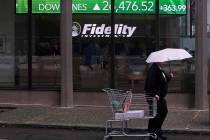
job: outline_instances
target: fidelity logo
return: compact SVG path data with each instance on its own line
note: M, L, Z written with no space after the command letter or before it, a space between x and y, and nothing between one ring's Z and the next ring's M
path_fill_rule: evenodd
M81 26L78 22L73 22L72 27L72 36L75 37L79 36L81 33L81 37L87 38L88 37L93 37L91 38L100 37L110 37L111 35L111 26L106 26L106 24L96 25L98 24L84 24L83 29ZM136 27L131 27L127 25L123 24L115 24L115 29L114 31L115 37L132 37L132 36L136 29Z
M79 23L77 22L73 22L72 25L72 36L74 37L78 36L81 32L81 27Z

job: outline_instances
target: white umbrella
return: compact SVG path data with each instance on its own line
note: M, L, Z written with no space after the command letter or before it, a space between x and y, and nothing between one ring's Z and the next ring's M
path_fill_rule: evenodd
M180 60L190 58L193 56L191 55L187 52L187 51L183 49L167 48L168 49L159 50L161 51L152 52L148 57L146 60L147 63L162 62L164 62L176 60Z

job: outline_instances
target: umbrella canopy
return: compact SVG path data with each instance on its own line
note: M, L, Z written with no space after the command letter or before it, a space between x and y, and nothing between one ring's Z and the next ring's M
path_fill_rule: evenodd
M191 55L187 52L187 51L183 49L167 48L168 49L159 50L161 51L152 52L148 57L146 60L147 63L162 62L164 62L176 60L180 60L190 58L193 56Z

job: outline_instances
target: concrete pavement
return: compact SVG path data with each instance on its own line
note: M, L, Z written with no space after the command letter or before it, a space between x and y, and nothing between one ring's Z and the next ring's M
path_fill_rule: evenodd
M66 128L91 128L104 129L105 121L111 118L112 114L110 108L106 107L93 107L87 106L79 107L79 106L71 108L51 107L35 106L30 107L19 107L15 109L11 109L5 110L0 112L0 125L6 127L8 126L29 127ZM164 123L163 130L168 131L180 133L205 133L210 134L209 115L209 110L200 110L178 109L170 109L166 120ZM133 129L147 129L147 121L138 119L137 120L133 120L129 122L129 127Z

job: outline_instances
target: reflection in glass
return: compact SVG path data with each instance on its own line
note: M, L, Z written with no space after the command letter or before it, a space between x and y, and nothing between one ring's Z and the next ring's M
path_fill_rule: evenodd
M60 25L60 18L59 20L60 15L34 15L34 19L33 26L34 31L33 34L34 34L32 50L32 83L33 87L43 87L48 86L52 88L59 88L60 86L60 67L61 62L60 57L60 43L59 39Z

